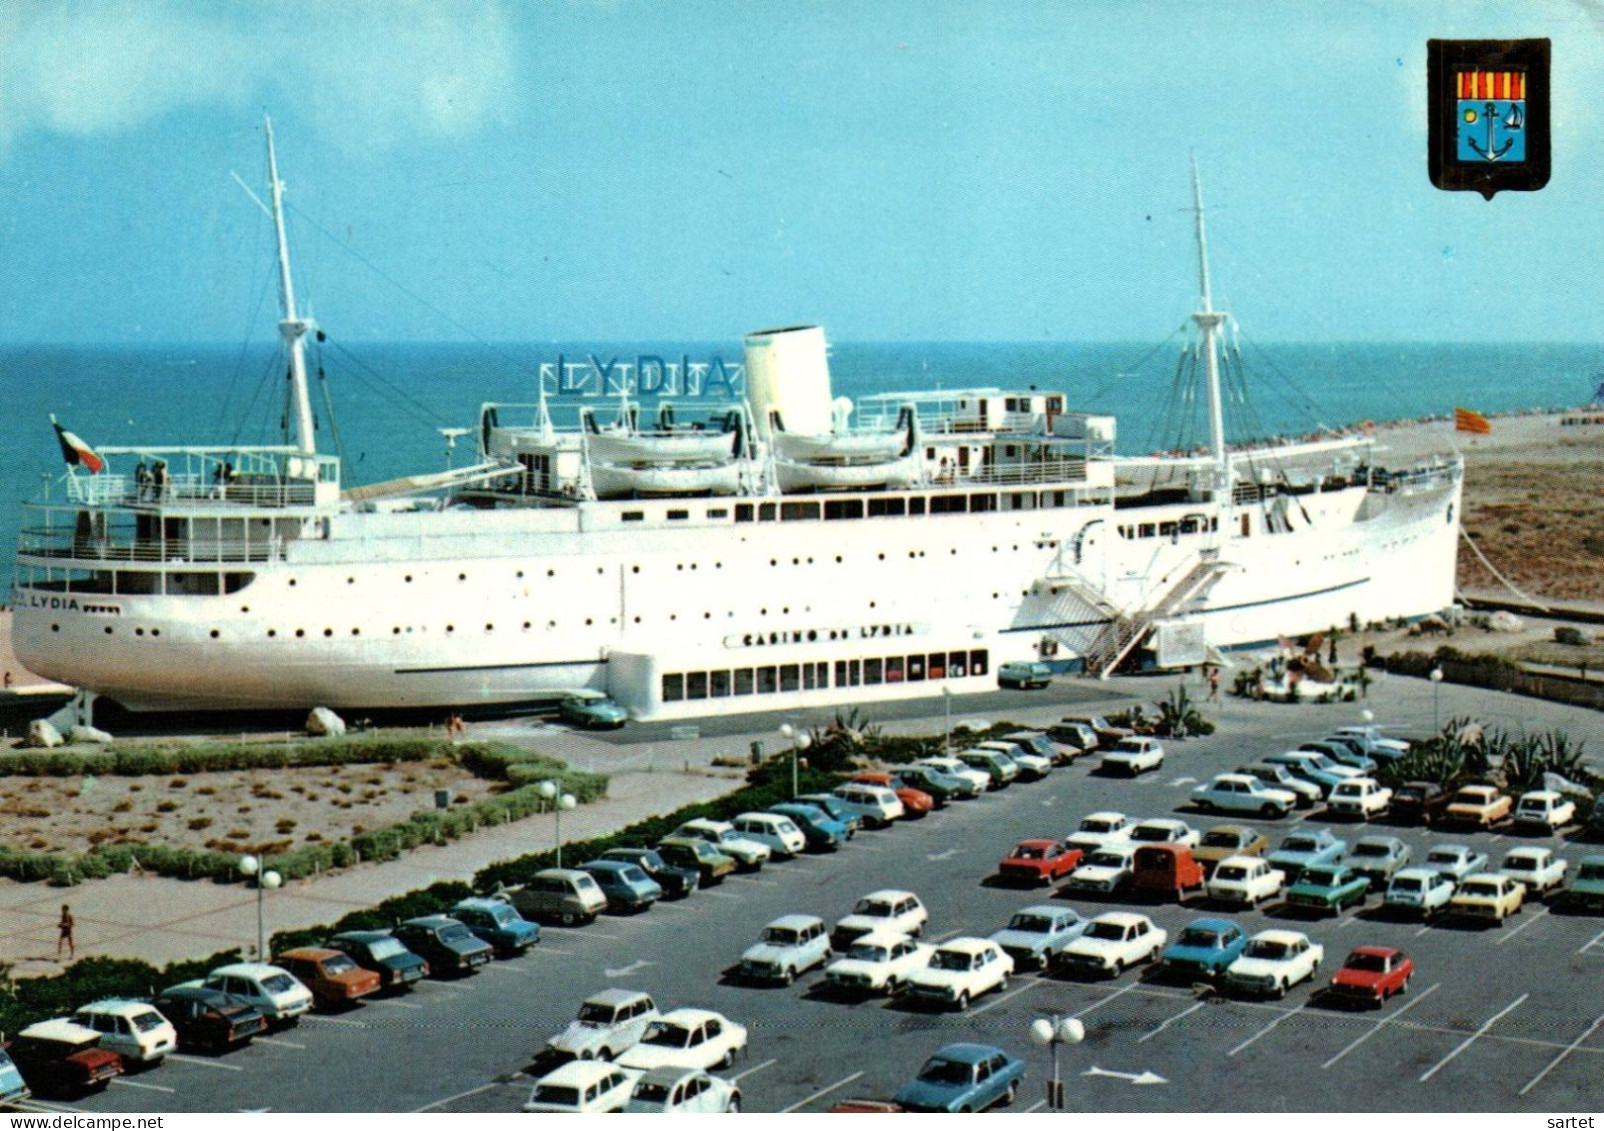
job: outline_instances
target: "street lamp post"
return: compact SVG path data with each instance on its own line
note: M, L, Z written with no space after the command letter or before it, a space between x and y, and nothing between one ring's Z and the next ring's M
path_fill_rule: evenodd
M942 688L944 708L943 756L951 756L950 736L951 732L951 701L953 693L949 685L944 682Z
M1064 1111L1064 1092L1060 1071L1059 1045L1079 1043L1084 1037L1084 1026L1078 1018L1053 1016L1053 1018L1038 1018L1030 1025L1030 1037L1036 1044L1050 1047L1052 1052L1052 1077L1048 1087L1048 1106L1051 1111Z
M1429 674L1433 687L1434 724L1434 733L1441 734L1439 701L1440 697L1440 685L1444 678L1444 673L1440 667L1434 667Z
M558 868L562 868L562 855L561 812L573 809L577 803L575 798L571 793L560 792L557 783L548 779L539 784L538 789L540 796L552 803L555 820L555 863Z
M793 799L799 794L799 775L798 768L799 752L808 749L811 745L811 735L804 731L800 732L790 723L783 723L778 731L791 745L791 761L792 795Z
M265 858L252 855L243 855L238 862L238 869L244 876L256 878L257 904L257 956L259 961L265 962L268 958L264 909L264 895L266 890L279 888L282 884L282 876L276 871L265 868Z

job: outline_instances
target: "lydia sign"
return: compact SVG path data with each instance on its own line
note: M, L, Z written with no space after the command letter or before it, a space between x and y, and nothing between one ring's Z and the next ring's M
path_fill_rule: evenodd
M572 361L559 354L556 363L541 363L539 370L540 387L549 394L604 397L621 395L654 396L680 396L734 398L741 393L745 374L742 363L726 363L716 355L707 362L694 362L687 355L675 360L655 355L638 355L632 360L606 359L590 354L584 360Z

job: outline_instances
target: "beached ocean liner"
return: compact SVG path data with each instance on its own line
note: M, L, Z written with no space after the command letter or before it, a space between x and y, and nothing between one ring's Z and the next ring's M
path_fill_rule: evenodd
M1361 436L1247 450L1226 446L1221 389L1224 315L1211 302L1201 194L1194 183L1201 289L1192 354L1207 396L1208 446L1179 456L1116 457L1114 418L1074 411L1063 393L984 389L833 399L823 333L817 326L766 330L747 336L744 396L734 400L634 395L631 391L571 404L543 386L532 405L483 405L472 467L344 489L338 459L316 451L302 343L312 324L297 311L270 129L269 173L295 431L283 446L102 448L103 471L68 468L64 489L27 506L13 592L15 653L33 671L139 710L303 708L467 707L539 701L578 687L605 690L641 719L990 689L998 663L1047 656L1101 676L1125 664L1192 665L1232 648L1350 623L1429 614L1452 602L1463 466L1455 459L1383 473Z

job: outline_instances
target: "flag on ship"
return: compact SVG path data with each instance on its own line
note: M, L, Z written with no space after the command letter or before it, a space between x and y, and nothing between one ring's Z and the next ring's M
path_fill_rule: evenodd
M92 448L74 433L63 428L52 413L50 420L56 432L63 456L69 466L86 466L93 474L104 470L105 462Z
M1486 416L1473 410L1457 406L1454 413L1456 431L1485 435L1492 433L1492 425Z

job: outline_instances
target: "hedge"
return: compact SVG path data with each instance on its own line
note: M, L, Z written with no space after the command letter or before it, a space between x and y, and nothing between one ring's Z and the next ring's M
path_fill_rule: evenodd
M285 742L166 743L114 744L98 749L21 749L0 754L0 776L66 777L83 775L140 776L392 762L421 762L479 744L464 744L459 749L437 738L361 735Z
M232 948L198 960L182 960L161 968L140 960L93 957L78 961L60 975L18 980L0 979L0 1031L8 1038L34 1022L70 1014L82 1005L105 998L144 998L180 982L202 978L213 968L242 960L241 951Z

